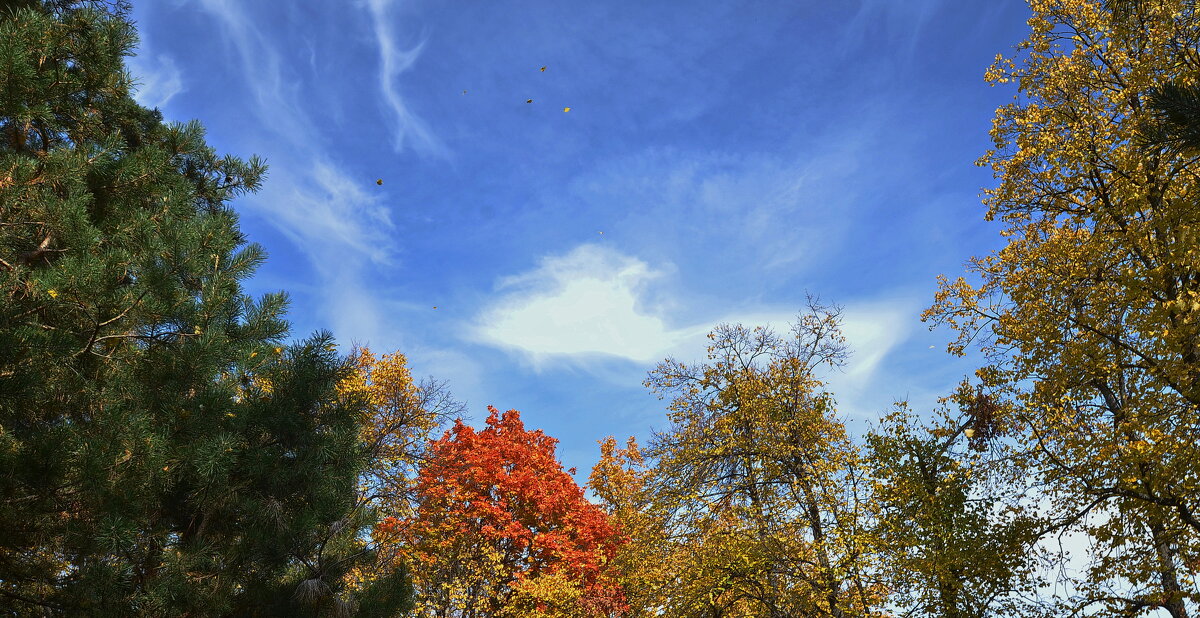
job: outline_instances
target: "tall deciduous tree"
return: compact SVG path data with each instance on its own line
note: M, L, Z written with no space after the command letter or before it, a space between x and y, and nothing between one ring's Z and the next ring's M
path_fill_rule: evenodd
M327 334L287 346L282 293L251 300L240 286L263 259L263 252L244 238L229 200L258 186L265 168L259 161L217 156L206 144L200 124L166 125L157 111L142 108L131 98L123 61L135 44L135 33L121 2L56 1L7 3L0 11L0 605L23 615L307 615L351 609L356 601L342 590L344 575L360 560L353 541L370 522L354 517L355 485L365 458L360 436L363 401L335 390L350 371ZM375 595L403 608L408 589Z
M860 455L835 415L834 403L815 373L823 366L839 366L845 355L837 311L814 305L785 337L766 329L724 325L712 332L708 362L692 366L668 359L651 372L646 384L659 395L670 398L670 429L655 436L648 452L654 463L652 490L661 510L670 515L665 534L673 545L675 578L666 588L666 612L671 615L737 616L865 616L878 614L882 603L871 523L872 515Z
M490 407L485 429L478 431L459 421L441 439L431 444L415 485L416 511L409 519L384 519L376 534L385 539L393 535L407 550L419 596L418 615L443 617L552 616L608 616L623 609L622 593L607 571L620 539L605 513L586 499L582 490L554 457L556 440L539 431L526 431L517 411L500 412Z
M1111 10L1095 0L1034 0L1030 34L1012 58L999 58L987 75L993 83L1015 82L1021 90L1016 101L998 110L992 134L997 146L980 161L994 170L1000 185L987 191L988 218L1004 222L1005 248L970 263L973 280L945 281L927 317L953 326L961 335L951 350L962 352L973 339L981 342L992 363L980 372L1023 445L1024 464L1043 487L1059 529L1086 531L1094 545L1087 571L1074 582L1074 609L1129 616L1160 608L1176 618L1193 614L1200 594L1193 576L1200 559L1200 360L1200 218L1196 159L1169 144L1145 144L1137 130L1154 116L1147 99L1164 83L1195 84L1199 76L1200 17L1193 2L1160 0L1132 3L1133 17L1123 16L1122 27L1137 28L1137 37L1117 30Z

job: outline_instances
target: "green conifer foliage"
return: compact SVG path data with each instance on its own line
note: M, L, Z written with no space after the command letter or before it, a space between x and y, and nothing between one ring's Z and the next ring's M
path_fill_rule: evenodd
M286 346L285 295L250 299L240 288L265 255L241 234L230 200L259 186L266 168L260 161L218 156L206 145L200 124L170 125L132 100L123 63L137 39L122 3L50 0L0 5L0 605L20 615L342 615L358 605L342 584L363 555L359 538L370 514L355 508L355 482L364 462L358 437L364 404L336 389L349 370L327 333ZM395 614L409 603L406 577L381 578L392 590L362 591L377 615Z

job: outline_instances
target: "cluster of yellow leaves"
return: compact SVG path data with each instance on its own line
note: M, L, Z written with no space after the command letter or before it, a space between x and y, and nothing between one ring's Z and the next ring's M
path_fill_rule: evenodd
M573 618L583 615L580 605L582 590L567 574L559 572L540 574L536 578L524 579L517 584L506 606L501 614L505 618Z
M650 490L652 474L636 441L631 437L624 448L619 448L615 439L610 437L600 443L601 457L589 476L588 487L606 508L626 542L619 550L612 566L630 607L630 616L654 616L663 610L663 599L668 595L667 589L679 568L667 537L666 523L668 518L661 505L654 502Z
M356 351L354 359L357 370L338 387L343 395L364 397L367 403L361 439L371 454L373 465L365 481L377 492L395 493L404 488L414 473L422 449L434 432L445 420L444 412L430 407L429 394L416 383L407 364L407 358L399 352L384 355L378 358L367 347ZM401 507L401 501L394 501L388 506L395 508Z
M338 385L339 396L356 400L364 415L360 439L367 452L369 463L359 483L360 508L373 509L382 517L406 518L412 515L411 491L420 459L431 436L456 408L437 384L420 385L414 380L404 354L397 352L378 357L367 348L359 348L352 357L355 370ZM403 547L375 539L359 539L361 545L375 550L378 557L374 564L366 565L350 574L351 589L362 589L377 577L395 567L400 559L408 559ZM413 568L414 577L421 573Z
M501 552L495 547L466 538L457 531L448 527L443 531L448 541L442 548L446 555L455 557L455 563L447 565L445 561L438 561L434 555L427 553L409 553L419 595L412 615L424 617L446 616L483 617L488 616L498 592L494 587L494 582L504 581L507 572Z

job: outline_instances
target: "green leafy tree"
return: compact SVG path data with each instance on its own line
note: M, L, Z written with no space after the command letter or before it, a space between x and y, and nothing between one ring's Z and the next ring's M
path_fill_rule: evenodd
M1018 486L1020 470L1001 465L1005 459L992 452L998 437L991 400L963 389L958 395L968 413L952 418L944 409L933 426L926 427L903 403L883 418L879 428L867 435L868 459L874 482L871 494L880 510L877 532L900 616L968 618L1037 615L1041 609L1032 601L1040 584L1036 545L1043 525L1012 497L1011 488Z
M0 604L18 615L296 615L349 612L361 599L371 599L377 614L395 613L408 605L408 588L402 571L378 580L389 589L344 590L345 575L364 557L355 538L371 523L355 505L355 482L366 463L360 433L365 402L336 388L352 371L325 333L288 346L282 293L249 299L240 286L265 256L242 236L230 200L259 186L265 170L262 162L215 155L198 124L170 125L132 100L123 61L137 41L123 3L57 1L7 3L0 11Z

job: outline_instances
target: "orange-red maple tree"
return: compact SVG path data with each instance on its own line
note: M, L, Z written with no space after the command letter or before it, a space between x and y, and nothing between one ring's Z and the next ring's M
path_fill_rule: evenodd
M608 616L621 613L624 606L622 592L607 567L621 541L620 534L604 512L585 498L583 490L555 457L556 440L540 430L526 430L516 409L502 413L490 406L485 428L477 431L460 420L439 440L432 442L418 476L415 489L416 511L409 519L385 518L376 534L392 538L407 549L421 601L418 616Z

